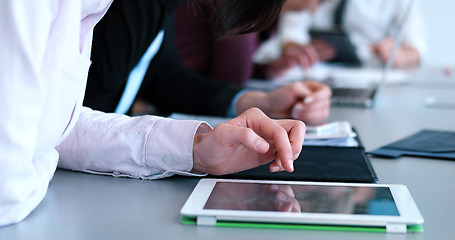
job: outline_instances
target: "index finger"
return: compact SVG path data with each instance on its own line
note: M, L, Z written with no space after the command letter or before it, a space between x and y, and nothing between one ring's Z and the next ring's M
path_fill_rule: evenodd
M293 152L289 138L287 130L281 126L278 122L269 118L260 110L256 108L253 108L248 110L241 114L241 118L236 118L230 121L238 119L244 119L245 127L251 128L254 132L260 136L265 139L269 139L273 141L276 151L276 160L279 161L285 170L291 172L293 171Z
M301 151L303 146L304 139L306 128L305 124L301 121L295 120L277 120L277 123L281 126L287 131L293 155L293 161L297 158Z

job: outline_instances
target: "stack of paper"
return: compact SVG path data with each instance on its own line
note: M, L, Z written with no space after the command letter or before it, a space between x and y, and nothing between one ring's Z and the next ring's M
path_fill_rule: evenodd
M352 127L350 123L346 121L337 121L315 127L307 126L307 132L305 138L304 145L309 146L326 146L349 147L357 147L359 144L355 138L356 134L352 129Z

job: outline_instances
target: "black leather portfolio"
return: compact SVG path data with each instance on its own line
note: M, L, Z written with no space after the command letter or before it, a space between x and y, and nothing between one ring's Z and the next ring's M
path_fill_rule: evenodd
M233 174L218 176L208 176L210 177L223 178L273 180L311 181L346 182L372 183L377 181L377 177L369 159L358 137L359 147L339 147L317 146L304 146L299 158L294 163L294 172L290 173L286 172L270 173L268 164L253 169Z

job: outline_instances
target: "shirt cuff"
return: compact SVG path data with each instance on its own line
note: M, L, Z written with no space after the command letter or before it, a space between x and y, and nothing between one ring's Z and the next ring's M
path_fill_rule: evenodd
M231 118L233 118L237 116L239 114L236 112L236 108L238 100L245 94L250 91L252 91L249 89L243 89L236 94L231 102L231 103L226 114L226 117Z
M155 123L154 129L153 129L147 142L146 153L146 166L152 169L152 172L158 173L142 177L145 179L155 179L168 177L175 174L191 176L205 176L205 174L188 173L193 169L193 147L194 137L201 125L206 125L209 130L213 128L205 122L190 120L176 120L167 118L163 118Z

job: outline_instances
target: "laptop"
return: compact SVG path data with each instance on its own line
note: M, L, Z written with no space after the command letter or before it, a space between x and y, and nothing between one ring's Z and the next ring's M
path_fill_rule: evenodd
M331 105L334 106L359 107L364 107L368 108L373 107L375 99L379 84L373 82L354 86L349 84L347 85L340 83L335 79L330 78L322 82L330 86L332 90Z
M337 79L331 77L323 81L325 83L331 87L332 93L331 104L334 106L343 106L364 107L369 108L374 106L379 92L386 80L390 70L397 51L401 43L403 28L408 17L414 1L411 1L402 17L401 21L394 36L395 42L390 55L383 67L381 78L376 82L372 81L364 82L359 85L353 84L356 81L346 81L346 79ZM349 84L343 84L347 82Z

